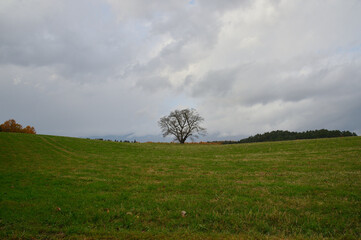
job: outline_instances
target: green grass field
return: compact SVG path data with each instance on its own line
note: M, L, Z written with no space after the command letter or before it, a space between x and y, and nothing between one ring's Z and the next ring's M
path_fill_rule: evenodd
M53 136L7 133L0 133L0 238L5 239L216 239L361 239L361 137L227 145L121 143ZM181 211L187 211L183 217Z

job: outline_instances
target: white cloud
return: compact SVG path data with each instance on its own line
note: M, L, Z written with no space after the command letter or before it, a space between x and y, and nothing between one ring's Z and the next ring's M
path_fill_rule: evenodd
M361 2L356 0L344 1L299 0L251 1L151 1L146 4L142 1L115 1L111 0L79 1L5 1L0 2L0 58L0 121L12 118L34 125L39 133L77 136L133 133L137 135L158 134L157 119L177 107L196 107L205 118L209 133L225 136L242 136L276 129L303 130L319 128L329 128L361 132L359 125L361 118L360 80L361 58Z

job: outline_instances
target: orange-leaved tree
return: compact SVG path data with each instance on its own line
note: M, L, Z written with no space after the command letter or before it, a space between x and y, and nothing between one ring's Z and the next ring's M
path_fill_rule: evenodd
M28 125L29 126L27 126L23 129L23 133L34 134L36 134L35 128Z
M23 133L36 134L35 128L30 126L26 126L24 129L21 124L15 123L17 122L13 119L9 119L11 120L6 121L2 124L0 126L0 131L5 132L12 132Z

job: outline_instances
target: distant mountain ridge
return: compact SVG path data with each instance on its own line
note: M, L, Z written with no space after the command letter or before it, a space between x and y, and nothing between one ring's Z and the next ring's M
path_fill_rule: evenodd
M128 133L130 134L118 135L107 135L89 136L85 138L95 139L99 139L115 141L128 141L147 142L151 141L154 142L163 142L168 140L169 143L170 139L166 139L164 138L160 135L151 135L137 136L133 133Z
M130 134L116 135L117 134L101 135L84 136L81 138L99 139L115 141L129 141L133 142L134 140L138 142L172 142L174 138L170 137L166 137L164 138L161 134L157 135L149 135L137 136L133 133L128 133ZM243 136L235 136L231 137L221 136L218 134L208 134L207 136L196 139L194 140L197 142L204 141L202 142L213 141L227 141L225 140L237 141L241 137ZM191 140L190 140L186 142L191 142Z

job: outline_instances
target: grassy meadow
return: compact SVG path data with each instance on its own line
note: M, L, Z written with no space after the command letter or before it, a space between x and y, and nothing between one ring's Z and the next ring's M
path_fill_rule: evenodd
M121 143L53 136L11 133L0 133L0 239L7 239L290 239L361 239L361 137L340 138L226 145L131 143Z

